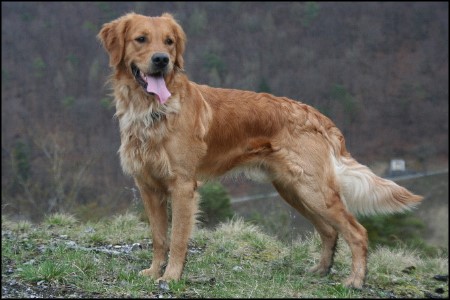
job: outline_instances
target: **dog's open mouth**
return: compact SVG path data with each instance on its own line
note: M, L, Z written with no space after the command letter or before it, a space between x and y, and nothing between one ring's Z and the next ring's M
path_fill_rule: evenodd
M151 75L143 73L135 64L131 64L131 69L134 76L137 82L143 87L146 92L150 94L154 94L158 99L161 104L165 103L171 95L166 86L164 78L162 73L160 72Z

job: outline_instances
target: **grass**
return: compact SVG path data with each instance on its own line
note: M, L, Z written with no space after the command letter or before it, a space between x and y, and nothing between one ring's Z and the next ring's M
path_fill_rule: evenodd
M62 291L70 289L86 297L128 297L132 298L149 297L226 298L277 298L284 297L331 298L370 298L399 297L422 298L427 293L448 298L448 283L433 279L434 275L448 275L448 253L428 257L417 251L406 247L393 249L384 247L376 247L370 250L367 281L362 290L348 289L341 284L350 271L351 254L346 244L339 240L334 266L330 275L323 277L312 275L305 271L320 259L320 242L317 234L288 244L261 232L259 227L236 219L219 225L213 230L200 229L195 232L190 243L184 272L181 281L169 283L168 287L160 287L149 279L138 275L140 270L149 266L152 256L149 227L133 214L121 215L96 222L80 223L71 215L58 214L49 216L39 225L23 222L14 222L2 217L2 286L10 280L14 280L17 287L21 285L39 290L39 286L52 286L56 296L68 297ZM121 251L125 246L139 242L143 248L132 251ZM444 288L444 294L436 294L437 288Z

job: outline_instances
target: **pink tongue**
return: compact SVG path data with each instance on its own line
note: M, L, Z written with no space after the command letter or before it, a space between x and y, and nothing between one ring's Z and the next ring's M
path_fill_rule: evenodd
M147 81L147 92L153 93L157 95L158 99L161 104L165 103L167 100L171 95L166 86L165 83L163 76L157 76L159 77L152 76L148 76L146 77Z

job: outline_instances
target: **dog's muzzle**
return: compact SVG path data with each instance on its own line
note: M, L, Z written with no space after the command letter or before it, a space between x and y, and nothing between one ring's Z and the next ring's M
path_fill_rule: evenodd
M167 89L164 77L164 75L167 70L170 60L168 55L163 53L155 53L151 59L151 63L150 72L146 74L139 69L135 64L131 63L131 69L132 73L136 80L139 84L148 94L155 95L161 104L165 103L171 95L170 91Z

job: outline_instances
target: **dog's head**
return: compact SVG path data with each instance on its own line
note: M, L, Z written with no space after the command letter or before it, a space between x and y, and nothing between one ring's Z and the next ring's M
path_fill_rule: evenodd
M128 72L133 75L135 79L147 92L151 93L152 85L158 86L161 79L172 73L176 69L182 69L184 64L183 55L186 39L185 33L181 27L170 14L165 13L159 17L149 17L133 13L129 13L109 23L105 23L97 36L110 56L110 66L114 68L119 72Z

